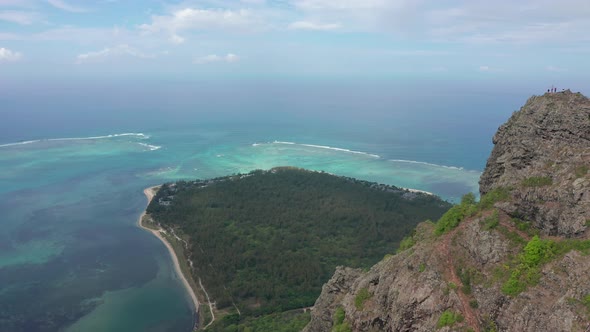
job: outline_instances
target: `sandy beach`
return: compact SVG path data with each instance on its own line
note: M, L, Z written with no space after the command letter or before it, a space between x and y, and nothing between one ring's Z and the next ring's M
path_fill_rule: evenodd
M400 187L401 189L409 191L409 192L418 193L426 194L431 196L435 196L436 195L432 193L427 191L415 189L409 188Z
M145 210L140 216L138 220L138 224L141 228L150 232L155 236L162 241L168 250L172 259L175 269L176 273L181 280L192 300L195 308L195 311L198 315L199 306L199 302L195 292L188 281L186 276L182 272L179 262L178 258L175 253L173 248L169 242L160 234L160 231L156 231L146 227L142 226L142 219L147 214ZM143 191L148 201L148 206L151 201L155 195L155 191L158 186L147 188Z

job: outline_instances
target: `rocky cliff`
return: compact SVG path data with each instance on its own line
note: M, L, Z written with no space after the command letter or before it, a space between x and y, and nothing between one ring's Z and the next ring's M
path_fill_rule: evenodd
M578 93L568 91L550 94L539 97L533 97L501 127L493 138L494 148L480 181L480 191L482 195L498 187L507 187L512 189L512 200L499 207L509 215L532 221L544 234L551 235L578 236L586 230L586 220L590 219L590 197L587 193L590 186L590 181L585 175L590 164L590 100Z
M312 312L312 320L304 331L590 331L590 243L586 230L590 216L589 168L590 164L590 101L582 95L567 91L532 98L502 126L494 137L495 146L480 181L481 201L477 203L468 197L436 223L428 222L420 224L398 253L385 258L367 272L346 268L338 268L332 279L324 286Z

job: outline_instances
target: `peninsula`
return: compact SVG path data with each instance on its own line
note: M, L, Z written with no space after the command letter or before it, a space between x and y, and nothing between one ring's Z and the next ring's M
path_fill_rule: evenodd
M395 252L403 238L420 222L429 219L438 219L452 205L433 195L326 173L287 167L264 170L207 180L183 181L161 185L155 194L151 189L146 190L146 196L151 199L141 224L163 241L174 256L175 265L192 297L198 311L200 324L195 325L207 331L300 331L310 320L309 310L321 292L322 284L328 281L337 266L343 265L366 268Z

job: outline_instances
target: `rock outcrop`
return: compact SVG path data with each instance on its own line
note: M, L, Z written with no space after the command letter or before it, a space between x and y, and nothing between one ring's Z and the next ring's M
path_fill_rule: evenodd
M503 187L512 189L512 200L500 208L512 216L534 222L536 228L548 235L578 236L586 230L586 223L590 218L590 181L586 176L590 162L590 100L579 93L568 92L548 94L538 97L533 97L500 128L493 139L494 147L480 180L480 194L485 194L496 188Z
M482 207L460 222L457 227L441 235L436 235L435 224L428 222L420 224L412 237L415 244L411 248L386 258L366 272L348 268L338 268L333 278L325 285L312 311L312 319L304 331L519 331L590 331L590 256L586 256L590 247L586 230L590 213L590 173L590 101L582 95L567 91L532 98L500 128L494 138L495 147L480 181L481 195L497 191L506 193L492 206ZM552 256L541 264L523 289L512 293L503 288L517 269L525 247L536 233L551 243L578 243L582 245ZM339 322L334 322L339 311L345 315Z

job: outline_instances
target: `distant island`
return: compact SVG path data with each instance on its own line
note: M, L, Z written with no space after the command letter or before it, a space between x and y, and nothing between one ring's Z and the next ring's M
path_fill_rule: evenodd
M189 292L198 313L194 327L210 331L300 331L310 321L309 310L321 292L323 284L329 280L337 266L345 265L360 268L367 268L396 251L404 236L410 234L417 224L428 219L436 220L452 205L431 194L324 173L282 166L265 172L261 170L208 180L182 181L145 190L149 203L145 214L140 219L140 224L162 240L171 252L176 268Z

